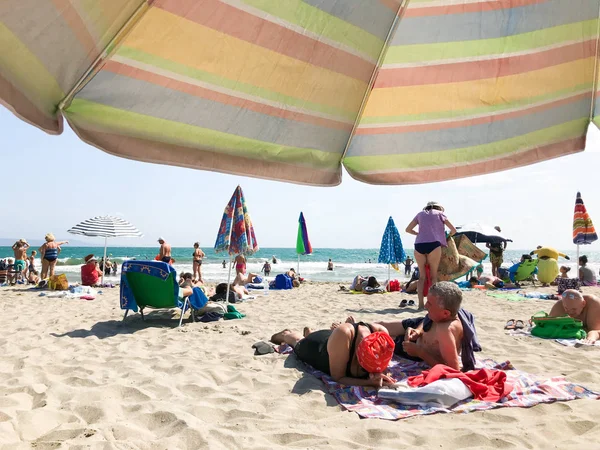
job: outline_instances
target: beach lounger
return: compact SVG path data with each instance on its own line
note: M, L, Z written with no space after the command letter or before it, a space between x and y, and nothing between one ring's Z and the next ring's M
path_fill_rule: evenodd
M163 309L181 308L180 327L184 316L187 309L192 305L192 319L195 309L199 309L207 303L208 299L200 288L195 288L192 296L184 298L180 296L180 288L177 282L177 275L175 269L169 264L159 261L125 261L122 266L120 292L120 308L126 310L123 320L127 317L129 310L139 311L144 321L144 308Z

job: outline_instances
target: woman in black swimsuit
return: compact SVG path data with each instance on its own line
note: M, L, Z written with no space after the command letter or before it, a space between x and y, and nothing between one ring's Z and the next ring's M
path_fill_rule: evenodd
M388 365L393 353L394 343L383 325L360 323L345 323L332 330L321 330L313 332L309 329L305 328L303 337L299 332L294 332L287 329L272 336L270 341L276 344L281 344L285 343L293 347L296 355L300 360L329 375L336 381L342 384L360 386L372 386L379 387L392 384L396 381L382 373ZM366 353L377 353L379 366L375 366L363 355Z
M199 248L199 242L194 243L193 262L193 280L203 283L202 275L201 270L202 261L205 256L204 252Z

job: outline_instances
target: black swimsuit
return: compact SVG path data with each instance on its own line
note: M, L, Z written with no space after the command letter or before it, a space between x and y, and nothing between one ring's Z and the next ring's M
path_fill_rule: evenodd
M330 375L329 356L327 349L328 340L334 330L320 330L310 334L306 337L298 342L294 348L294 351L298 358L318 370ZM370 324L360 322L354 324L354 336L349 353L349 358L346 370L346 377L363 378L368 378L368 373L364 376L356 377L351 371L351 365L355 352L356 342L358 335L358 328L360 325L368 327L371 333L374 331Z

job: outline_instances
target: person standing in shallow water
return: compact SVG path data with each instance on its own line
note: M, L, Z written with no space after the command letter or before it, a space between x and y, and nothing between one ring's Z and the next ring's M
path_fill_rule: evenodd
M261 270L261 272L263 272L265 276L269 276L270 275L271 267L268 260L266 260Z
M331 258L328 260L327 269L329 271L333 271L334 267L334 265Z
M193 259L193 280L194 282L198 281L203 283L202 274L201 272L203 259L205 256L204 252L199 247L199 243L195 241L194 246Z
M421 275L418 281L418 291L419 309L424 309L424 291L426 278L426 266L429 266L430 274L430 285L437 283L438 271L442 253L442 247L447 247L445 227L448 227L450 231L449 236L455 235L456 229L445 216L443 206L436 202L428 202L425 208L414 217L405 230L408 233L416 236L414 247L414 255ZM418 231L414 230L418 225Z
M407 276L411 274L411 269L414 262L415 261L411 259L409 255L404 262L405 270L405 275Z

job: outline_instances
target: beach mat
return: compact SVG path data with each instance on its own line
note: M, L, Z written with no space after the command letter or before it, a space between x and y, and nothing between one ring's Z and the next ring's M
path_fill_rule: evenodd
M506 292L488 291L486 293L487 296L495 298L504 299L510 301L518 302L525 301L526 299L527 298L521 295Z
M378 398L377 391L373 388L354 386L345 386L336 382L329 376L303 363L309 373L322 380L327 390L344 409L357 413L362 418L375 418L387 420L398 420L420 415L426 415L438 413L466 413L493 409L503 407L531 407L539 404L573 400L581 398L600 399L600 394L579 385L566 381L564 377L545 378L514 369L509 361L498 363L490 359L477 360L477 368L497 369L506 371L508 383L512 383L514 387L511 393L499 402L489 402L477 400L467 400L458 403L451 408L435 407L425 407L400 404L390 400ZM408 377L417 375L429 367L424 364L395 356L386 372L398 381L403 381ZM283 345L275 348L277 353L288 354L292 352L291 346Z
M506 330L506 334L513 336L523 336L535 338L535 339L552 340L562 345L570 347L576 347L589 346L600 347L600 341L596 341L593 345L585 342L581 339L546 339L535 336L531 334L531 327L521 329L513 330Z

